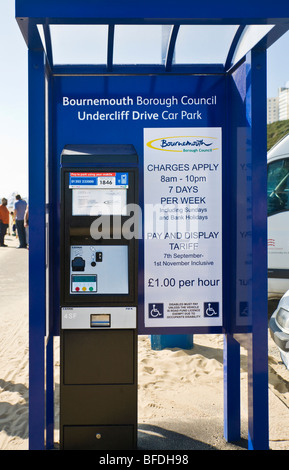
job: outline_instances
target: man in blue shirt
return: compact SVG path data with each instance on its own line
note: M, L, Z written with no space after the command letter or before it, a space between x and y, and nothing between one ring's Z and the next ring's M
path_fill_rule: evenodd
M24 225L24 216L27 204L26 201L22 200L20 195L16 195L16 201L14 206L16 225L18 235L19 239L19 247L17 248L26 248L27 246L26 237L26 233Z

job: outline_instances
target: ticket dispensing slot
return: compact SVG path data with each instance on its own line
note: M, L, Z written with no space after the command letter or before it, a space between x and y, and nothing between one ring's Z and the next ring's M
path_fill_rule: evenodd
M109 314L91 314L90 319L90 326L93 327L110 327L111 325L111 320L110 322L111 315Z
M60 444L62 449L100 450L105 449L131 449L136 447L137 423L137 369L137 273L138 269L137 238L128 233L125 222L130 218L126 205L138 203L138 157L132 145L84 145L80 146L66 146L62 153L61 162L62 166L61 225L61 318L60 341L61 365L60 406ZM94 237L92 229L94 222L102 220L100 237ZM95 435L101 435L103 439L96 439Z

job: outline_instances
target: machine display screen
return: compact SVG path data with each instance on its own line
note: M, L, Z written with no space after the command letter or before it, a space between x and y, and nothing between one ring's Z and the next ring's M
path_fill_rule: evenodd
M110 215L127 215L127 203L128 173L114 172L107 173L77 172L71 172L69 175L69 188L72 189L72 216L87 216Z
M88 276L82 275L78 276L76 275L72 275L72 281L75 282L83 283L86 282L96 282L96 276L94 275Z

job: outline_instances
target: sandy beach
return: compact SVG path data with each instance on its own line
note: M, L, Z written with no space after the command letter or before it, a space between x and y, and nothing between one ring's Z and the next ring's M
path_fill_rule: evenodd
M157 351L151 349L150 336L139 336L138 371L138 400L139 404L138 417L138 449L173 450L247 450L247 369L246 350L241 349L241 399L242 419L241 440L235 444L227 443L223 437L223 335L194 335L194 346L190 351L176 348ZM1 296L0 323L0 450L28 450L28 391L29 387L28 366L28 297L27 287L28 249L16 250L17 240L11 236L6 236L7 248L0 248L0 292ZM269 444L271 450L289 450L289 372L282 362L277 348L269 336L268 343L269 365ZM58 398L56 394L55 442L57 446L58 434ZM59 384L59 360L56 354L55 367L55 382ZM56 337L56 353L58 349Z

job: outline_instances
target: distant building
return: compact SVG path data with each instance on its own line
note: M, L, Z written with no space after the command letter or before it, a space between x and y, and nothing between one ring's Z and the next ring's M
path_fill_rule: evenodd
M289 118L289 86L288 88L289 82L287 82L285 87L279 88L278 92L279 110L279 120L288 120Z
M285 120L289 120L289 80L285 86L278 89L278 97L268 98L267 101L267 124L269 124L278 121Z
M269 124L275 122L279 120L279 107L278 105L279 101L277 97L273 97L275 98L268 98L267 101L267 124Z

